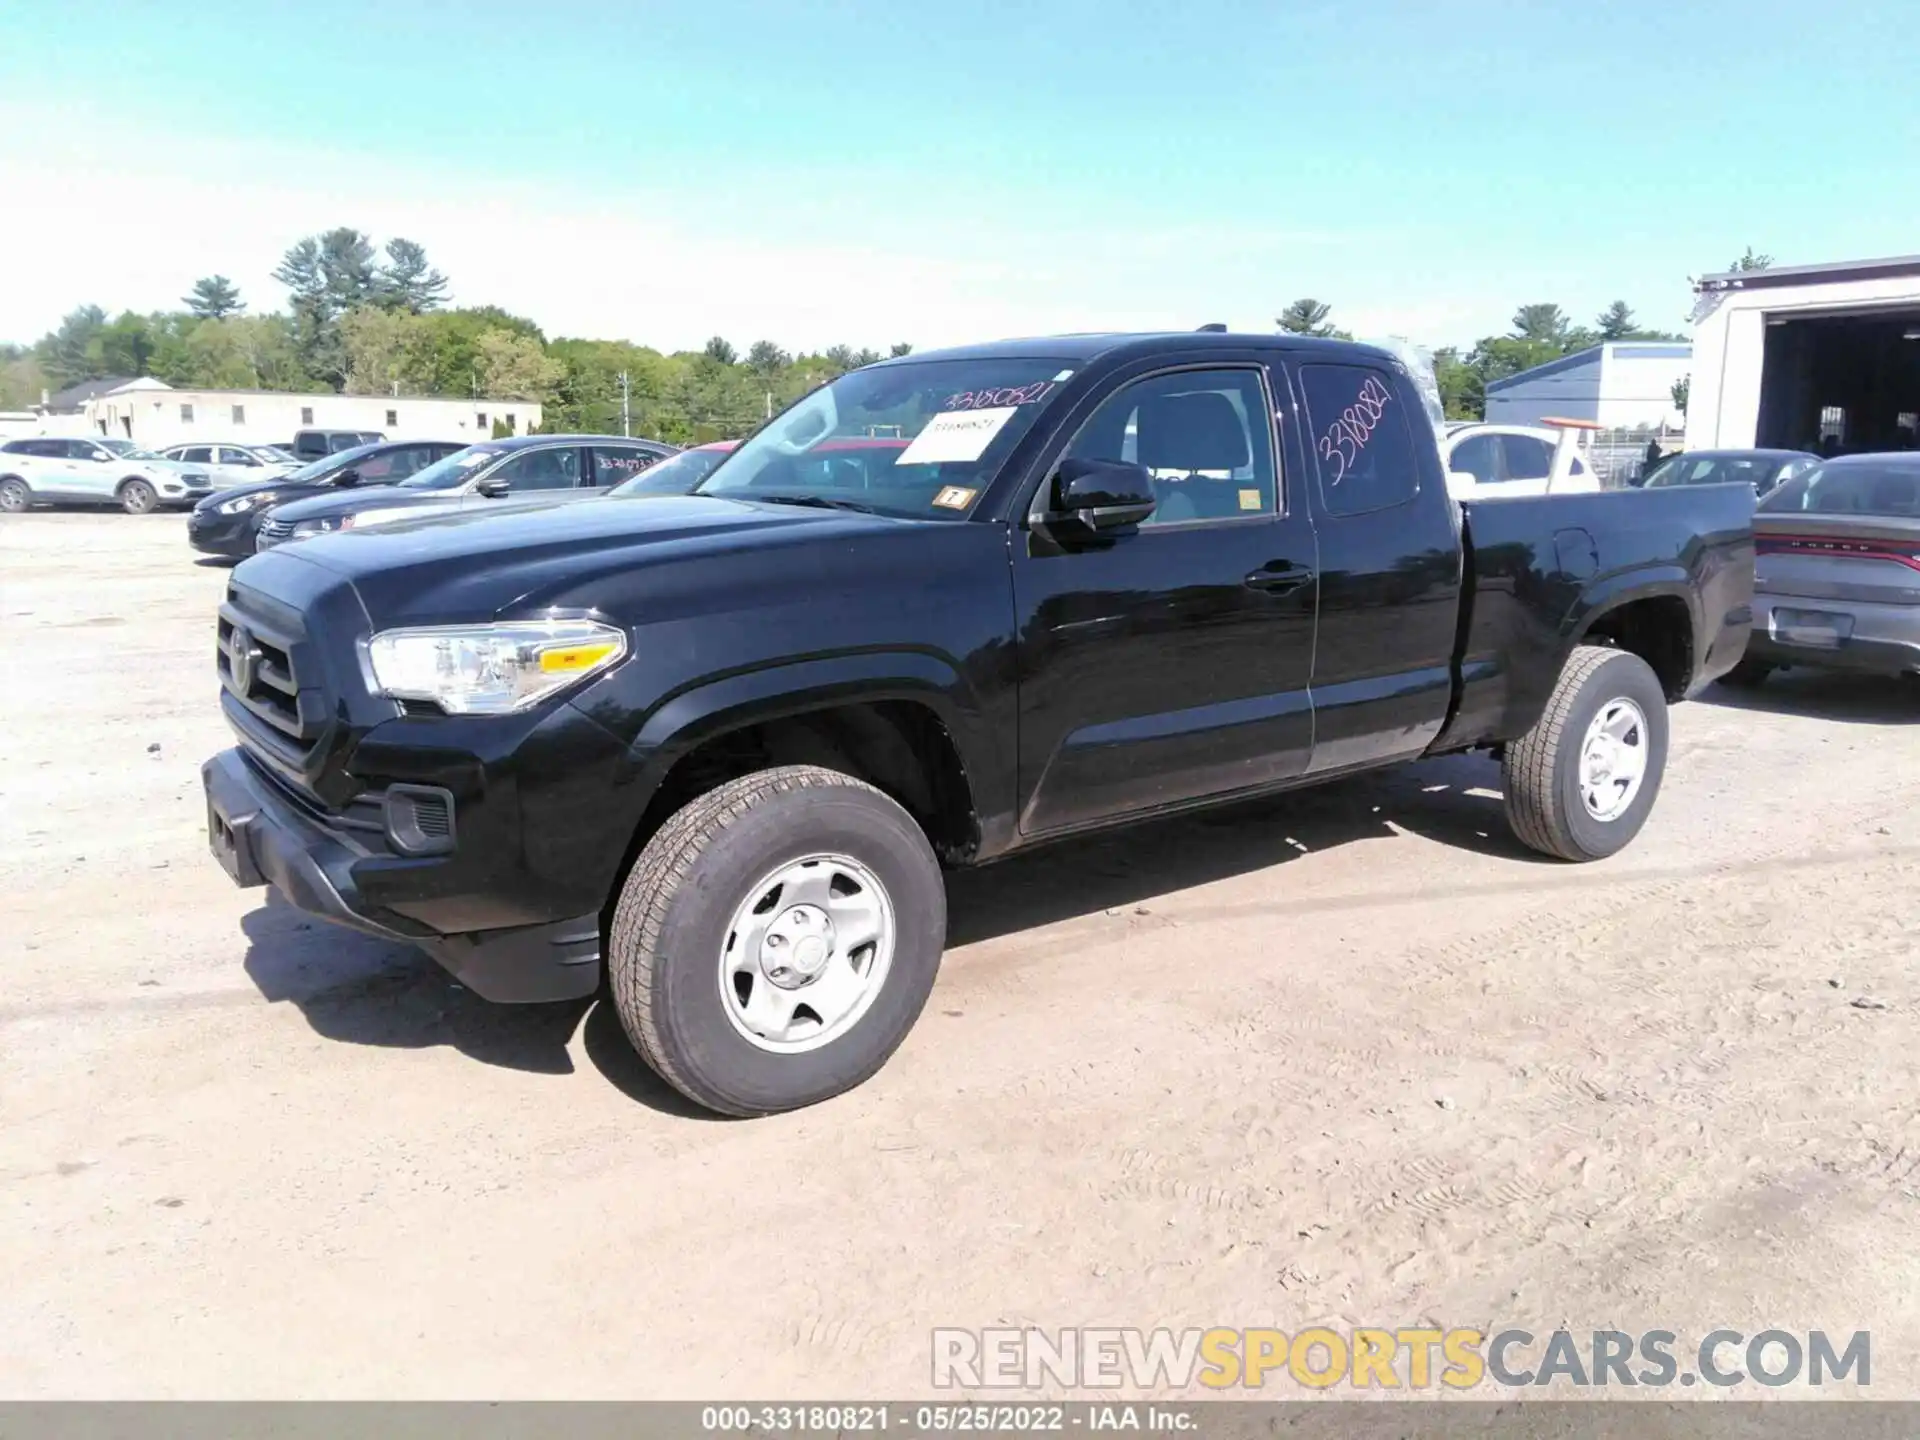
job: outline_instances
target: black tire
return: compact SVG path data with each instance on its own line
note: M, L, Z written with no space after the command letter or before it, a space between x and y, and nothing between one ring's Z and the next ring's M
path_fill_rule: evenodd
M9 513L23 513L32 507L32 494L30 489L22 479L13 475L0 480L0 512Z
M946 936L945 889L939 866L924 833L908 813L884 793L848 775L810 765L763 770L720 786L677 810L643 848L622 889L611 927L608 968L611 993L624 1029L640 1055L668 1084L707 1109L734 1116L760 1115L807 1106L854 1088L880 1069L912 1028L933 988ZM812 1051L779 1054L758 1047L737 1030L722 1001L719 968L730 922L755 882L783 865L817 854L842 854L866 867L885 891L895 917L891 968L866 1012L843 1035Z
M1506 811L1515 836L1532 850L1576 863L1605 858L1627 846L1643 826L1657 797L1668 751L1669 729L1666 698L1657 676L1639 656L1603 647L1579 646L1572 652L1535 727L1507 747L1503 764ZM1581 752L1590 726L1603 707L1618 699L1631 700L1645 719L1646 770L1635 798L1618 816L1602 820L1589 810L1582 798L1580 783Z
M1744 658L1719 679L1719 683L1732 688L1752 689L1760 687L1777 667L1771 663L1751 658Z
M157 493L149 482L139 478L124 480L118 489L117 498L124 511L131 515L144 515L154 510L158 501Z

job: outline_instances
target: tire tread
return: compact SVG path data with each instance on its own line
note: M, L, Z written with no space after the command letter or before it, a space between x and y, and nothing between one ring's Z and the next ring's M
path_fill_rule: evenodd
M1503 769L1505 805L1511 828L1524 845L1536 851L1570 861L1591 859L1571 834L1554 793L1555 768L1568 720L1590 675L1623 652L1603 646L1577 645L1564 665L1543 713L1532 729L1506 747Z

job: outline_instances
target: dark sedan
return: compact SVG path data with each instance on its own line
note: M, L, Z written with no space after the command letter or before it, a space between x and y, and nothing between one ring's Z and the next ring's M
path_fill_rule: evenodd
M261 524L257 542L260 549L317 534L454 514L502 504L537 505L604 494L679 451L661 442L595 435L542 435L478 442L397 484L278 505Z
M290 473L265 482L219 490L198 503L189 517L188 539L202 553L238 559L255 552L260 519L275 505L329 494L339 489L363 486L388 486L407 478L464 448L459 442L407 440L367 444L326 456Z
M1821 458L1808 452L1773 449L1689 450L1660 460L1641 482L1644 488L1743 482L1751 485L1757 496L1765 496L1781 484L1811 469Z

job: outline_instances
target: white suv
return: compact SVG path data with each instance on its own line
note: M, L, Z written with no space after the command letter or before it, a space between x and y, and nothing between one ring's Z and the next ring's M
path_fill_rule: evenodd
M122 439L36 437L9 441L0 447L0 512L22 512L39 501L117 505L130 514L145 514L160 507L188 507L211 492L212 484L207 468L178 464Z

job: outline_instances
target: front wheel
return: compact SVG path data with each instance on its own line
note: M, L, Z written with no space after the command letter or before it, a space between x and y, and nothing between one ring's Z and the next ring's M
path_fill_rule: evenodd
M0 482L0 512L9 513L22 513L30 508L32 501L31 493L25 482L16 477L9 477Z
M644 1060L667 1082L703 1107L734 1116L765 1114L810 1105L858 1086L880 1069L915 1023L931 991L945 942L945 893L939 866L923 832L907 812L879 790L845 774L808 765L763 770L720 786L676 811L645 846L624 883L611 928L608 961L612 995L624 1029Z
M131 515L143 515L152 511L157 503L157 495L153 487L147 481L135 478L125 481L118 492L119 501L124 511Z
M1568 658L1542 716L1527 734L1507 747L1503 765L1506 810L1515 836L1535 851L1570 861L1589 861L1612 855L1630 843L1643 826L1657 798L1668 750L1668 715L1665 695L1656 675L1640 656L1603 647L1579 646Z

